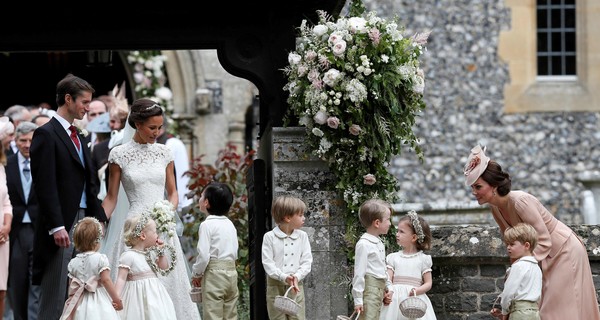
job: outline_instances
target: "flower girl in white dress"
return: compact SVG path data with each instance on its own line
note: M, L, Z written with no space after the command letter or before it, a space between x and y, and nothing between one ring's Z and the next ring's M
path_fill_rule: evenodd
M90 217L84 217L74 227L74 232L73 236L75 248L79 253L68 263L69 290L69 298L66 300L60 320L89 320L118 319L117 310L123 309L123 305L110 276L109 262L107 256L98 252L100 245L100 240L103 235L102 226L96 218Z
M403 248L400 251L389 254L386 258L386 262L388 270L388 276L392 282L392 289L393 293L391 302L388 306L383 305L380 315L380 320L397 320L412 319L403 316L399 307L401 302L410 295L415 295L426 303L427 308L424 316L418 319L435 320L436 316L429 298L425 294L432 288L432 260L431 256L423 253L423 250L429 250L431 245L431 234L429 226L423 218L418 216L415 211L411 211L400 219L396 236L396 241Z
M172 247L163 245L163 241L158 238L155 221L147 214L136 214L126 219L124 227L124 241L130 248L120 255L118 277L116 283L117 290L122 296L124 307L119 313L122 319L151 320L177 320L174 305L165 287L157 277L157 273L172 271L173 265L169 266L165 253L165 248L173 256L175 251Z

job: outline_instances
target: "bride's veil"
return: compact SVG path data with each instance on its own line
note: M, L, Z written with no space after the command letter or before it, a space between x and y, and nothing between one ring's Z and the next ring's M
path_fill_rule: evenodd
M129 209L129 202L121 182L120 183L117 202L106 230L106 234L101 245L100 252L106 254L111 264L111 278L115 281L119 269L114 266L118 266L118 262L120 257L120 248L124 246L123 239L121 240L124 223L127 218ZM113 134L109 143L109 149L119 145L124 144L130 141L135 133L135 129L129 125L128 121L126 121L125 127L120 131Z

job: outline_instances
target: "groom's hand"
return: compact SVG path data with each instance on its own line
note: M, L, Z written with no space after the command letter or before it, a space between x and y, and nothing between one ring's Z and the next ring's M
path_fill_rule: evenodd
M69 236L65 229L62 229L57 231L53 234L54 240L56 245L60 247L67 248L70 246L70 241Z

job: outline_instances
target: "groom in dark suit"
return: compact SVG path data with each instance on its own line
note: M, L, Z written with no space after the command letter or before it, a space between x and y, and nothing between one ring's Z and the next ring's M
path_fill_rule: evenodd
M39 320L55 320L60 317L67 295L67 265L75 253L72 240L72 226L85 216L93 216L102 222L106 222L106 216L97 198L98 188L93 177L95 170L92 164L89 149L73 124L74 119L82 120L88 110L94 90L88 82L69 73L65 78L59 81L56 88L57 113L49 122L35 130L31 147L31 169L34 189L37 195L39 204L39 215L35 225L33 265L33 283L41 286L39 313Z

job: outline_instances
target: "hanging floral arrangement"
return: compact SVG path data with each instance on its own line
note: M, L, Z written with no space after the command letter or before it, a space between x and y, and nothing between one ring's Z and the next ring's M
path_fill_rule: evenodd
M400 153L403 146L412 148L422 161L423 154L413 130L417 118L424 108L423 93L425 86L424 72L420 67L419 58L424 54L429 31L409 36L403 35L404 28L398 24L398 18L387 20L377 16L375 12L366 13L361 0L351 2L349 15L335 20L324 11L318 11L319 21L315 25L303 20L299 29L295 50L288 54L288 65L283 70L288 80L284 88L289 94L288 99L289 109L285 119L285 126L299 124L306 128L308 146L315 155L328 163L331 171L336 178L335 188L339 191L348 209L346 234L349 245L353 245L360 226L357 219L358 208L362 202L370 198L378 198L393 202L397 200L399 187L396 179L387 169L392 158Z

